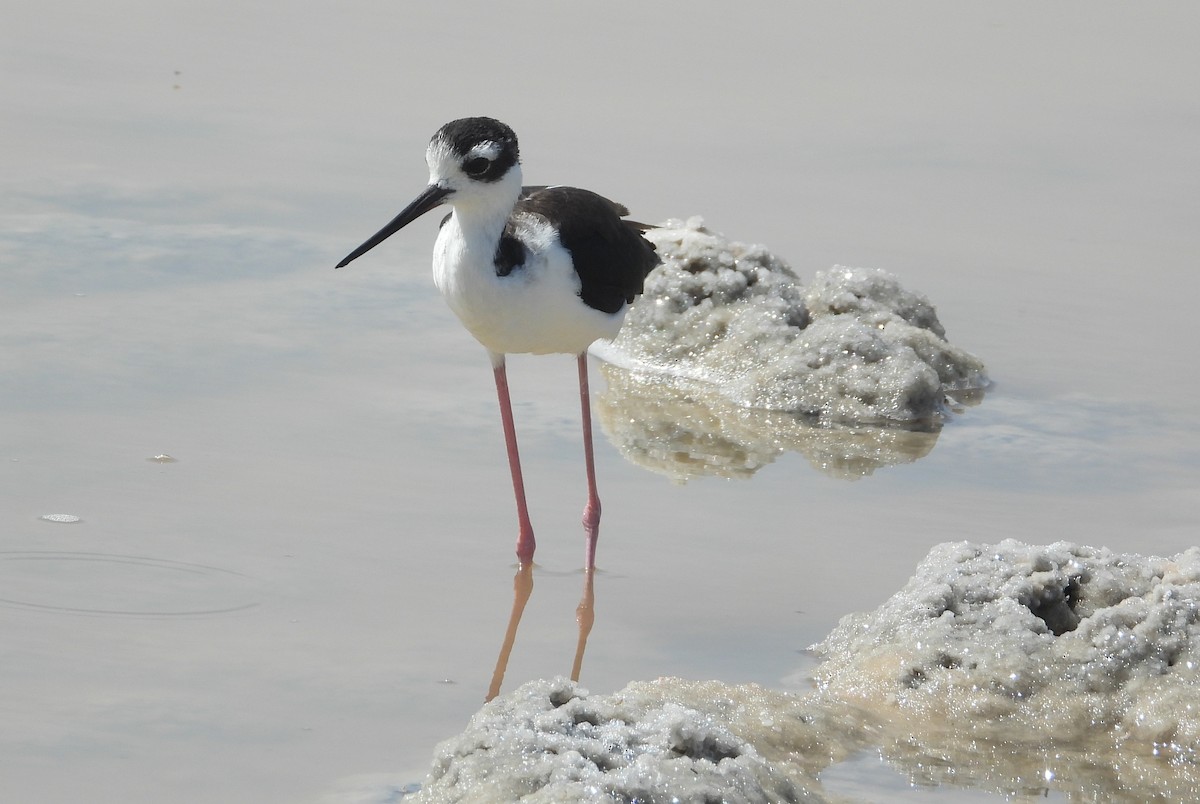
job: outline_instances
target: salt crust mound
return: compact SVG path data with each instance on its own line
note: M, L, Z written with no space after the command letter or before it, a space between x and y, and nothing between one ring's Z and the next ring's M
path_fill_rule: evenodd
M825 801L807 789L784 768L763 758L749 742L735 735L715 713L703 712L633 685L611 696L593 696L567 679L533 681L489 703L474 716L464 734L439 745L429 779L414 801L443 804L450 802L587 802L598 801L759 803Z
M1014 733L1036 740L1106 732L1118 743L1133 741L1195 756L1200 742L1200 547L1169 558L1142 557L1061 542L1037 547L1007 540L997 545L953 543L936 546L902 590L872 613L848 615L815 650L825 658L815 676L825 694L913 718L968 724L975 734L1011 739Z
M873 613L849 615L816 649L824 658L815 692L795 694L742 685L664 679L633 683L611 696L593 696L565 679L533 681L483 707L463 734L440 745L428 780L415 802L586 802L590 801L701 802L826 801L819 773L857 752L875 752L915 782L968 786L1009 795L1040 796L1052 789L1083 801L1200 801L1200 547L1169 558L1145 557L1064 543L1035 547L1010 540L994 545L955 543L936 546L903 589Z
M732 242L703 228L700 217L685 221L673 220L645 234L654 243L663 262L647 279L644 292L630 309L620 334L611 346L596 349L601 356L627 366L642 366L714 384L730 401L750 407L809 414L828 422L908 422L928 420L945 412L948 391L986 387L985 367L977 358L949 344L932 305L924 296L904 289L895 277L882 270L838 267L817 275L806 289L785 263L761 246Z

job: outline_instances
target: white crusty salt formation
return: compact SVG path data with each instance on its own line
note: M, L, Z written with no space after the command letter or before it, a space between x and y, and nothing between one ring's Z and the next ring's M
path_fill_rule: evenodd
M929 420L947 411L947 396L955 392L983 388L988 382L982 361L948 343L932 305L923 295L904 289L895 277L882 270L838 267L817 275L806 288L784 262L761 246L732 242L704 228L699 217L683 222L676 219L646 233L664 262L647 279L644 293L631 308L620 334L611 346L599 346L601 356L627 366L642 367L713 384L723 396L743 406L811 415L823 423L902 423Z
M593 696L565 679L530 682L482 707L463 734L439 745L428 781L413 801L435 804L454 802L755 802L847 800L824 786L824 770L850 757L872 752L914 781L1034 796L1053 790L1083 801L1196 801L1200 793L1200 547L1169 558L1147 557L1064 543L1036 547L1010 540L992 545L957 543L935 546L903 589L873 612L850 615L815 649L822 657L815 692L791 693L744 685L664 679L632 683L617 693Z
M849 615L815 649L824 659L815 676L825 694L914 721L967 726L977 736L1000 739L1065 740L1106 736L1117 744L1138 743L1196 758L1200 739L1200 547L1166 558L1123 554L1063 542L1041 547L1008 540L995 545L952 543L935 546L903 589L873 612Z
M600 801L765 804L776 802L822 802L826 799L809 790L801 776L786 765L765 760L747 740L734 734L722 717L680 703L649 685L633 685L614 695L592 696L574 683L561 679L533 681L487 704L473 717L464 734L439 745L429 779L414 802L445 804L453 802L545 804Z

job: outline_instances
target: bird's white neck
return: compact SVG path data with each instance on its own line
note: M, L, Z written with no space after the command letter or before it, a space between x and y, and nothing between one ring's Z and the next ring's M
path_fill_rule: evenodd
M522 180L519 165L514 165L503 178L492 184L473 187L471 192L457 193L449 199L457 223L466 238L477 243L486 242L494 248L499 241L520 193Z
M475 184L466 192L455 193L448 199L453 211L451 220L440 230L435 246L434 263L435 281L455 312L465 321L471 316L462 308L463 300L474 283L496 278L494 260L504 230L520 192L521 180L519 168L514 167L499 181L485 185Z
M511 205L504 207L497 205L483 205L453 204L454 221L466 241L473 244L487 244L491 253L499 242L512 209Z

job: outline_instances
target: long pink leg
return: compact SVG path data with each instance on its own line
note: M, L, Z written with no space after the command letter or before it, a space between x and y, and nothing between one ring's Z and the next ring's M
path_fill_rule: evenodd
M591 572L594 568L598 531L601 514L601 506L597 491L595 474L587 360L586 351L577 356L586 470L588 489L588 498L583 511L582 521L585 531L586 547L586 556L585 571Z
M507 451L517 508L519 527L516 550L519 563L523 565L532 562L536 546L535 539L528 512L508 386L504 356L492 354L494 373Z

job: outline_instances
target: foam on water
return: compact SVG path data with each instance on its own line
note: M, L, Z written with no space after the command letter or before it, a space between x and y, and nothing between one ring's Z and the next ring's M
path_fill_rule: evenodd
M732 242L704 228L700 217L685 221L673 220L645 234L656 246L664 263L648 277L643 295L635 302L616 341L595 350L607 360L713 384L723 396L743 406L808 414L827 422L909 422L932 419L945 413L948 392L983 388L989 383L981 360L948 343L933 306L923 295L904 289L895 277L882 270L838 267L816 275L807 288L784 262L762 246Z
M65 523L69 524L73 523L77 523L81 521L81 517L71 514L46 514L41 516L41 519L45 521L57 523Z

